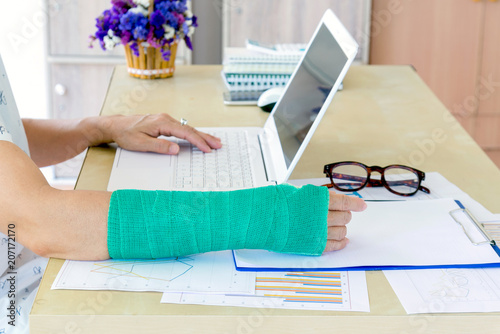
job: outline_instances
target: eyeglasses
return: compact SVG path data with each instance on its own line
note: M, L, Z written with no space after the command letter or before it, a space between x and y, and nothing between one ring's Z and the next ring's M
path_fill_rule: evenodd
M331 179L331 184L322 185L330 188L334 188L340 191L357 191L365 187L385 187L392 193L403 196L411 196L415 194L420 190L426 193L430 194L430 190L420 184L425 178L425 173L414 168L402 165L390 165L385 167L375 166L367 166L358 162L346 161L324 165L324 173ZM372 172L378 172L381 176L375 175L372 176Z

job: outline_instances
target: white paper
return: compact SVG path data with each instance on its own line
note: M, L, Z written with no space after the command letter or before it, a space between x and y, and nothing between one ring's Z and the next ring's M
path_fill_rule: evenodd
M52 284L52 289L108 290L141 291L184 291L214 293L229 293L253 294L255 290L255 274L250 272L237 272L234 267L231 251L221 251L176 258L171 258L152 260L117 260L95 261L66 261Z
M213 305L220 306L234 306L264 308L277 308L311 310L351 311L370 312L365 272L361 271L351 272L345 271L343 272L281 272L277 273L261 272L257 273L256 282L256 296L203 294L189 293L164 293L161 302L166 303Z
M500 268L489 268L487 269L440 269L393 271L389 270L384 273L408 314L425 313L479 312L500 312Z
M277 268L312 268L347 269L356 267L401 266L460 265L488 263L500 263L500 258L490 245L474 246L461 228L449 214L451 210L458 208L457 204L451 199L437 199L433 200L386 202L369 202L366 211L359 213L354 213L351 221L348 225L348 235L350 242L343 250L327 253L319 257L311 257L277 253L259 250L234 250L237 268L263 268L268 271Z

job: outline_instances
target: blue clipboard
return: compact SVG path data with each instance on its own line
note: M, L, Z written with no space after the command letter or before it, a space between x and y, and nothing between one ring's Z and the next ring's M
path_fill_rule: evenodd
M500 268L500 249L493 238L487 233L483 226L460 201L454 200L458 208L449 212L458 225L460 225L470 241L473 245L483 247L484 244L490 244L494 251L499 257L499 261L495 263L454 264L426 265L386 265L352 266L326 267L304 268L294 267L290 268L286 267L251 266L239 265L235 251L233 249L233 259L235 267L238 271L305 271L343 271L347 270L352 271L390 270L434 269L465 268ZM484 239L478 242L474 241L467 231L462 223L456 216L461 213L469 219Z

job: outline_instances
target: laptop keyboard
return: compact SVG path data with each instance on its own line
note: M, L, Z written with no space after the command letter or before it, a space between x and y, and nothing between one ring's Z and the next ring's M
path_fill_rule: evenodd
M175 183L175 188L180 189L199 189L203 188L214 189L221 189L248 188L253 187L253 179L250 161L248 141L246 132L243 131L233 132L209 133L220 138L222 142L222 148L214 150L210 153L204 153L195 146L184 140L178 142L182 154L177 157L177 165Z

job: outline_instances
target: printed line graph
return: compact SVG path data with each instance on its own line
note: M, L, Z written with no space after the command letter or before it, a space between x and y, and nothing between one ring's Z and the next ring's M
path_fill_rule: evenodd
M141 267L150 266L153 261L145 261L141 262L133 261L114 261L110 263L109 262L101 263L103 262L94 263L95 269L91 270L92 273L111 275L110 279L120 277L130 277L143 279L147 281L153 280L157 280L166 282L170 282L182 276L194 267L189 262L193 263L193 258L188 257L184 258L179 258L163 260L155 260L154 265L167 264L171 265L180 264L185 267L178 268L179 273L170 278L164 277L151 277L141 274ZM126 268L130 267L130 269Z
M230 251L221 251L194 255L185 257L169 258L153 260L117 260L95 261L66 261L60 271L53 284L52 289L114 290L135 291L180 291L214 293L238 293L247 294L254 293L255 283L255 273L240 273L235 270Z

